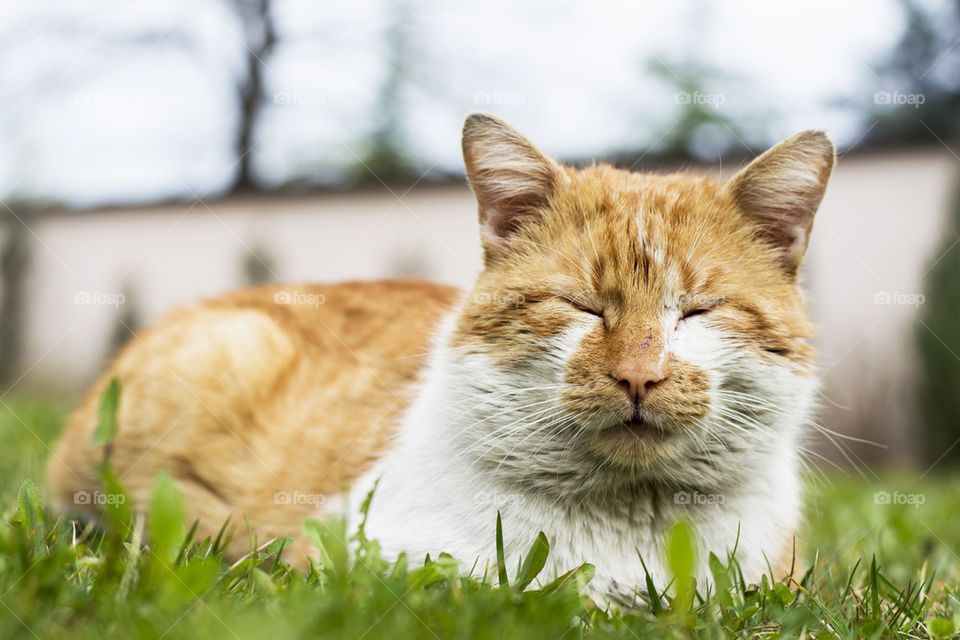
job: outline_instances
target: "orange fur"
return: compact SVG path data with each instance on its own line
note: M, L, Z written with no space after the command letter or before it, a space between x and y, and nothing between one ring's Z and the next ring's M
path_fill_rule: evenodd
M247 289L181 309L130 342L72 415L63 439L49 462L49 483L63 506L72 506L75 492L98 490L96 471L104 451L90 444L102 392L112 376L122 382L117 437L112 456L113 467L139 507L147 503L155 474L163 469L173 474L185 498L191 518L199 518L198 536L214 535L228 516L232 516L234 537L228 554L235 558L250 548L242 522L245 516L261 542L276 536L299 538L303 519L317 511L316 499L285 503L274 500L277 493L335 497L381 453L411 395L437 317L450 307L456 296L454 289L424 282L387 281ZM322 304L275 304L275 293L294 292L325 297Z

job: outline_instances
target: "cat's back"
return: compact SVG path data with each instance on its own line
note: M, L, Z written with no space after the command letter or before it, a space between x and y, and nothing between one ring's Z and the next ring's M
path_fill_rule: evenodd
M95 495L102 450L89 442L97 423L101 395L112 378L120 379L122 390L111 462L136 501L145 502L156 472L165 470L176 476L194 517L221 523L226 516L244 516L279 535L294 535L299 522L317 508L318 503L365 470L381 453L396 424L397 415L410 403L436 327L459 293L451 287L415 280L385 280L328 284L273 285L245 289L183 307L169 314L152 328L134 336L72 415L60 444L50 463L50 483L60 502L82 508L96 507L95 498L77 505L77 491Z
M452 306L458 294L454 288L422 280L390 280L352 281L329 284L310 283L262 286L237 290L220 297L206 300L184 310L189 313L210 314L216 315L226 311L255 312L265 315L301 347L304 355L326 355L326 359L317 361L318 367L332 366L341 371L343 364L351 365L360 364L363 356L375 358L408 356L422 350L424 339L442 314ZM330 356L346 358L346 363L337 363Z

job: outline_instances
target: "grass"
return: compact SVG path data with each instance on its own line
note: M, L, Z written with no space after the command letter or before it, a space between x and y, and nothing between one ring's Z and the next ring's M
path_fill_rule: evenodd
M45 502L41 466L67 407L41 399L7 399L0 406L0 638L168 638L497 638L727 638L951 638L960 626L960 558L960 476L886 476L868 481L840 473L811 483L810 510L797 555L806 570L793 581L747 585L740 579L735 560L710 558L718 590L695 592L687 579L693 533L680 523L669 535L666 554L677 576L673 585L644 584L647 606L629 610L605 610L580 594L578 588L591 574L588 566L577 569L563 581L543 585L535 579L549 548L546 539L531 540L531 550L521 568L499 566L484 580L463 578L455 560L440 553L421 568L403 559L392 565L380 559L377 546L360 532L348 548L337 523L310 522L308 532L322 551L320 562L297 574L277 559L282 540L230 567L221 560L218 540L195 541L183 521L179 495L169 478L158 477L148 526L118 506L110 512L114 525L104 534L75 535L72 523L56 519ZM496 536L498 523L491 523L490 536Z

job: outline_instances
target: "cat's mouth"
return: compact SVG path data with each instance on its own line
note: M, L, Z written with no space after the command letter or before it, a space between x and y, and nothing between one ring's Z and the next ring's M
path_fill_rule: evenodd
M645 414L640 411L636 411L628 418L609 425L600 430L600 436L612 439L622 439L647 443L652 445L665 440L671 436L670 432L655 418Z
M664 428L655 421L642 416L634 415L628 419L612 424L599 430L592 441L592 446L595 452L600 454L616 463L632 466L639 464L651 464L663 458L674 446L672 442L675 438L675 433Z
M645 418L636 414L629 419L618 424L608 428L617 431L616 435L631 436L637 439L648 441L653 443L662 441L669 437L668 433L656 424Z

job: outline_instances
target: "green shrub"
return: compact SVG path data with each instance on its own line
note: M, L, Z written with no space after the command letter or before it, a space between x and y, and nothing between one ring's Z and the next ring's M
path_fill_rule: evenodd
M917 326L916 341L918 351L917 394L917 407L921 436L921 453L929 465L940 460L938 466L960 464L960 188L958 188L942 240L934 252L924 283L924 298Z

